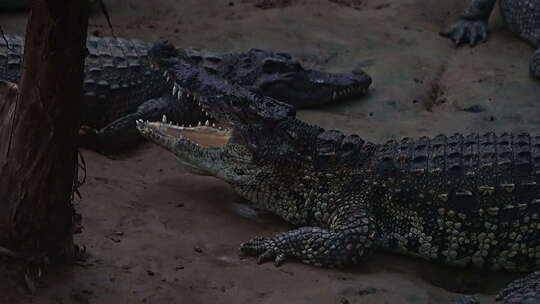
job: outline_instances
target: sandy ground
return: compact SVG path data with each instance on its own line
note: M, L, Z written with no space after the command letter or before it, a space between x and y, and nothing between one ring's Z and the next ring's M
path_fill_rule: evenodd
M172 156L149 143L134 151L112 159L84 150L88 168L88 182L82 189L83 201L77 206L83 215L84 232L76 241L87 246L90 257L86 263L54 273L36 296L23 298L22 303L447 303L459 293L479 294L484 303L491 303L496 290L518 276L443 267L407 257L378 253L364 265L342 270L319 269L291 261L278 269L271 264L257 265L252 258L239 258L237 248L240 243L256 235L269 235L289 229L289 225L274 216L255 212L223 183L213 178L193 176L179 169ZM356 133L370 140L379 141L392 137L434 135L438 133L500 131L540 133L537 99L540 94L540 84L529 78L527 66L532 49L502 28L502 22L496 13L491 23L492 34L489 42L472 49L465 47L457 50L437 33L456 18L467 1L402 0L398 1L366 0L273 0L184 0L108 0L108 4L116 35L151 40L167 38L179 46L208 48L222 50L245 50L252 47L275 49L290 52L307 65L330 71L344 71L360 66L374 77L374 87L367 97L318 110L302 111L298 117L322 126ZM25 13L0 14L0 23L6 32L24 33ZM111 35L104 18L97 14L91 19L90 34Z

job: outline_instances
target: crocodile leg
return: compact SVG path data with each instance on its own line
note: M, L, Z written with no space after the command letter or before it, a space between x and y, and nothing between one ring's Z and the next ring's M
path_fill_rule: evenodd
M488 23L489 17L496 1L497 0L472 0L462 16L457 22L450 26L450 28L440 33L441 35L454 41L457 46L467 42L472 46L476 45L478 41L487 42L488 30Z
M163 97L149 100L139 107L137 112L129 114L118 119L98 130L85 126L81 127L80 137L80 146L95 150L103 153L116 151L136 144L141 141L141 137L135 129L135 119L155 119L156 116L165 114L166 108L166 102Z
M529 66L531 75L537 79L539 79L540 81L540 48L536 50L530 60Z
M297 258L308 264L313 264L318 266L335 267L353 263L358 264L372 251L376 233L374 222L365 210L360 210L351 208L341 209L335 214L345 216L342 218L330 217L330 221L336 222L327 228L313 227L304 227L279 234L272 237L256 237L247 242L241 244L240 251L245 255L258 257L258 264L274 259L274 265L279 266L289 257Z

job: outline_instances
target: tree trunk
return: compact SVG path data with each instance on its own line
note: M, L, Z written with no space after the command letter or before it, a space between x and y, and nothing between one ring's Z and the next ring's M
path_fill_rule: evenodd
M14 253L21 257L58 257L73 248L74 211L72 197L77 175L78 156L76 139L80 120L80 106L82 91L84 59L86 55L86 38L88 22L88 0L34 0L27 25L25 47L19 93L15 104L6 103L0 107L0 176L0 249Z

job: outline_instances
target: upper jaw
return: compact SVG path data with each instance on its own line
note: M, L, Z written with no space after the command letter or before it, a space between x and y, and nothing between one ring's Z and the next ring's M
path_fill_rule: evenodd
M230 83L226 80L207 73L203 70L199 69L190 75L174 68L163 71L163 76L171 86L171 93L181 102L193 102L197 104L208 119L212 121L217 120L219 124L224 125L230 128L236 125L242 125L256 123L274 122L295 115L295 109L288 104L283 103L263 95L258 95L243 87Z
M197 126L182 126L167 122L167 118L164 114L161 122L156 122L144 121L140 119L136 121L137 127L140 133L145 137L171 150L176 149L180 144L194 148L204 148L208 149L215 148L221 148L227 143L231 136L231 131L215 125L215 123L211 123L207 119L205 123L199 122Z

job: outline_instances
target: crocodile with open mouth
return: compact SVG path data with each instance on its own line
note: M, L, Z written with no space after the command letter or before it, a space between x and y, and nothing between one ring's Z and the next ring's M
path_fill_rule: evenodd
M182 164L196 173L214 176L227 182L239 194L261 208L271 211L299 228L269 237L256 237L242 244L240 249L243 254L257 257L259 263L271 260L279 267L287 258L296 258L305 263L328 267L335 267L363 263L376 248L457 266L509 271L531 272L540 269L540 137L527 134L493 133L411 138L379 144L366 141L357 135L346 135L336 130L327 130L298 120L292 106L227 82L185 61L170 43L157 43L150 52L151 58L167 76L181 103L188 99L199 105L220 123L218 128L209 122L196 127L183 127L163 122L137 121L138 130L146 138L175 154ZM504 303L519 303L515 300L540 299L539 272L515 282L500 293L498 299Z
M192 124L204 118L204 113L195 105L188 103L178 104L166 84L165 78L151 67L147 57L147 51L151 44L145 41L92 36L87 39L88 54L85 67L84 94L82 105L82 121L81 144L99 151L110 152L126 148L140 141L141 138L135 127L135 119L146 119L153 120L161 118L164 114L172 121L185 124ZM364 95L371 83L371 77L359 69L348 73L327 73L304 68L288 54L257 49L236 53L219 53L206 50L182 49L180 51L187 61L221 77L226 81L233 82L249 89L284 101L298 108L310 108ZM18 82L24 48L23 37L14 35L6 35L6 39L0 39L0 80Z

